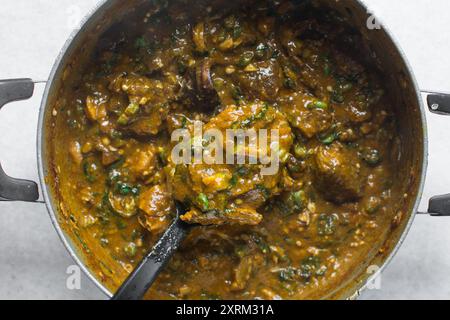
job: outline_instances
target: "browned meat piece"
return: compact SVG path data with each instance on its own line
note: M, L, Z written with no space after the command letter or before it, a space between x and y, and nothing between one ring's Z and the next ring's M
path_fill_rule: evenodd
M107 151L109 152L103 152L102 155L102 165L104 166L108 166L116 162L121 159L121 155L116 152L111 152Z
M182 220L188 223L204 225L204 226L213 225L235 224L242 225L256 225L260 224L263 218L262 215L257 212L253 209L245 208L239 208L227 210L225 212L221 212L214 210L204 213L199 210L194 208L190 211L181 217L181 221Z
M320 147L315 157L316 165L315 169L316 185L327 200L337 203L347 202L357 200L361 195L363 188L363 180L360 169L361 165L356 151L349 149L338 142L330 146Z
M88 96L86 102L86 114L89 120L94 121L101 121L105 119L107 115L106 105L105 102L98 98L92 97L93 96Z
M169 111L169 107L165 105L157 106L159 105L146 105L142 107L143 111L143 115L141 115L134 120L133 119L126 129L139 136L153 136L158 134L164 129Z
M165 230L168 226L171 220L172 215L174 212L174 204L171 195L164 186L157 185L141 194L138 207L144 213L139 218L141 225L149 231L158 233Z
M356 102L354 101L350 101L345 107L345 109L347 113L347 117L352 121L357 123L361 123L371 119L372 117L372 113L367 103Z
M311 138L318 134L327 130L331 127L332 121L332 117L328 110L323 110L325 109L315 107L314 104L316 99L308 95L303 95L299 93L294 94L283 98L281 105L281 109L287 116L291 125L299 130L306 138Z
M255 98L259 98L265 100L274 100L280 90L282 82L282 73L278 63L270 61L264 61L255 63L241 71L237 72L237 80L245 91L252 93Z
M262 215L256 211L271 197L276 195L280 192L279 185L282 169L270 175L261 175L261 169L266 166L260 163L240 167L231 165L210 164L177 165L170 163L174 170L169 170L168 182L172 186L174 198L184 203L187 198L193 206L191 211L182 217L185 222L207 225L237 224L258 225L262 220ZM232 128L277 129L279 133L279 154L286 154L291 148L293 141L292 133L285 116L275 108L265 104L256 103L240 106L230 105L222 112L213 118L205 125L204 130L217 129L223 132L226 138L226 130ZM254 150L247 144L247 151ZM223 140L224 147L227 141ZM271 145L269 140L266 145Z
M151 115L152 116L144 117L140 118L135 121L129 126L129 130L135 134L139 136L142 136L157 135L161 129L162 125L162 120L160 116L158 118L155 113L155 116Z
M156 185L150 189L145 192L141 194L139 202L139 209L143 211L146 215L154 217L160 217L169 215L173 213L174 211L173 201L170 194L165 187L160 185Z
M156 151L154 146L149 146L143 149L138 149L131 154L127 159L125 165L132 169L130 170L136 178L144 179L150 176L154 171L156 167L157 162Z

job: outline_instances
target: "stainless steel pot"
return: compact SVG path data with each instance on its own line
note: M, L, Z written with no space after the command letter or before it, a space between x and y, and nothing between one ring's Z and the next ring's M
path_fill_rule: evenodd
M374 24L373 18L362 3L356 0L312 0L318 5L335 9L354 27L364 40L364 51L368 60L384 73L389 93L395 103L401 141L400 157L393 160L400 162L400 170L396 177L402 184L405 194L404 201L391 230L386 230L386 236L374 245L374 250L346 282L325 298L356 298L359 293L375 275L367 274L366 269L370 264L380 266L380 272L387 265L403 242L417 212L425 179L428 159L428 146L424 104L412 71L402 51L384 26ZM50 153L49 142L52 137L52 123L53 111L59 99L69 87L74 78L72 70L78 70L85 62L103 34L126 13L131 13L145 0L105 0L91 13L87 16L82 25L68 40L58 57L50 74L41 106L37 134L37 156L41 185L44 199L53 224L71 255L84 271L107 295L111 296L110 290L92 272L62 217L59 207L59 195L49 163ZM0 201L35 201L39 199L38 185L34 182L14 179L7 176L0 167ZM34 82L30 79L0 80L0 108L7 103L29 98L33 95ZM450 95L428 93L428 105L431 112L450 115ZM450 215L450 195L434 197L430 200L429 211L431 215ZM238 4L238 1L228 1L228 5ZM165 1L153 1L161 5Z

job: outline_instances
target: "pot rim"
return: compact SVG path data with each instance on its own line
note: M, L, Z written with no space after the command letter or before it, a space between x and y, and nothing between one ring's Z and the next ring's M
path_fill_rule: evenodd
M77 251L70 238L64 231L59 224L53 202L51 200L49 186L45 183L44 148L44 118L50 92L56 79L56 76L61 67L67 52L74 43L76 39L82 35L89 21L98 13L106 9L111 2L110 0L102 0L88 12L80 22L80 28L73 30L58 54L48 78L39 111L39 116L37 132L37 153L38 169L41 188L46 207L52 222L60 238L70 255L88 278L108 297L112 297L113 293L93 275L94 274L82 260L81 255ZM398 41L391 31L381 21L380 25L397 50L403 61L407 75L413 85L416 97L420 110L420 119L422 124L423 144L422 165L419 184L415 201L412 212L409 213L409 218L400 237L395 246L384 261L378 272L367 278L367 280L358 285L355 293L346 298L353 299L357 299L368 286L368 284L381 274L389 264L395 256L405 240L410 230L421 201L425 182L428 164L428 132L426 118L425 107L417 81L412 68L405 54ZM353 0L368 13L369 11L368 6L360 0Z
M45 159L44 155L45 153L43 140L45 139L44 133L45 113L47 106L49 96L58 72L62 66L62 63L68 51L74 43L77 38L81 36L88 23L95 15L105 9L111 0L102 0L98 4L91 9L83 18L80 22L80 29L74 29L59 52L48 78L39 111L39 115L37 133L37 155L39 178L45 204L53 225L65 247L74 261L81 269L84 273L103 293L109 297L113 296L112 292L95 277L94 274L82 260L81 255L77 253L75 246L71 242L70 238L64 231L60 225L50 195L50 189L45 180L45 170L44 163Z
M408 59L397 38L385 24L377 17L379 23L381 28L386 34L389 39L393 44L401 58L405 66L406 74L413 86L417 102L420 109L420 119L422 126L423 141L422 166L416 197L412 211L409 215L408 221L405 226L401 236L394 247L386 258L378 271L370 277L356 289L355 293L348 298L352 299L356 299L361 295L364 290L368 289L368 285L379 276L380 276L393 259L406 239L408 235L417 213L423 196L423 192L427 173L429 157L428 127L426 117L425 106L417 80L412 67ZM369 7L361 0L355 0L368 14L370 11Z

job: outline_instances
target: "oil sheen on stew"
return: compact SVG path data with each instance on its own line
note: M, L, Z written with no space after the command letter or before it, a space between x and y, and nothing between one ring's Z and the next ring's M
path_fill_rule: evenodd
M190 209L182 218L185 222L198 224L148 294L150 299L296 299L325 298L351 278L352 272L361 266L395 221L401 196L392 178L396 169L392 159L398 143L396 123L389 97L376 71L363 62L358 52L358 39L333 12L320 12L291 1L252 1L236 10L214 12L203 0L195 11L190 9L189 1L179 1L175 4L163 5L160 12L139 10L99 44L89 66L82 70L79 83L73 84L73 93L55 108L56 137L53 143L53 161L63 210L73 234L98 277L112 290L116 289L174 219L174 201L181 201ZM171 158L171 133L177 129L193 130L194 121L201 121L205 127L224 131L231 128L278 129L280 133L280 168L275 175L261 176L261 165L239 165L175 164Z

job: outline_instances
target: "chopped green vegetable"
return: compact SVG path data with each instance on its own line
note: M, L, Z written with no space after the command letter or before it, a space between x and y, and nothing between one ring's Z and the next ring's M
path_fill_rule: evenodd
M282 281L295 281L298 271L298 270L292 267L289 267L279 270L279 279Z
M238 182L238 178L236 174L233 174L232 178L230 180L230 187L234 187L236 186Z
M380 198L373 196L371 196L368 200L366 206L366 210L368 214L375 214L381 207L382 203Z
M365 148L362 153L362 159L370 166L374 167L380 164L382 159L381 158L380 152L377 149L373 148Z
M320 109L327 110L328 108L328 104L326 102L318 100L317 100L312 103L313 107Z
M201 193L200 193L197 200L199 200L198 201L202 207L203 210L208 210L209 208L209 200L207 196L205 194Z
M129 117L124 113L118 118L117 123L122 126L123 126L127 125L129 121Z
M295 147L294 152L296 157L300 159L305 159L307 157L308 153L307 148L299 144L298 143Z
M119 194L124 196L129 195L131 194L135 196L139 195L140 190L139 189L138 187L134 187L126 183L118 182L116 187Z
M302 261L300 269L300 275L305 281L309 281L314 275L319 276L324 274L326 270L324 271L324 269L320 267L320 260L318 257L314 256L310 256Z
M338 220L338 216L335 214L327 215L329 214L321 214L318 219L318 228L317 228L319 236L330 236L334 234L336 230L336 225Z
M306 196L304 191L303 190L299 190L301 191L292 192L289 197L288 199L288 203L290 207L291 207L293 212L298 212L302 210L305 207L306 203Z
M236 24L233 29L233 39L238 39L242 34L242 29L240 25L238 24Z
M331 74L331 67L329 63L325 63L324 68L324 73L327 77L328 76Z
M132 258L136 256L137 250L136 244L134 242L130 242L124 247L124 251L126 255L130 258Z
M139 105L134 103L132 103L125 109L124 113L129 116L135 115L139 110Z
M238 105L239 104L240 104L243 99L243 95L241 90L240 87L233 85L230 90L231 92L232 97Z
M292 198L297 208L301 208L304 206L305 194L303 190L295 192L292 194Z
M135 42L135 48L138 49L148 49L149 47L149 42L142 36L143 37L138 37Z
M321 264L319 257L311 256L304 259L301 263L299 269L291 266L286 268L279 269L278 274L280 281L287 282L293 282L302 281L306 282L310 281L313 276L324 276L327 270L326 266Z
M122 195L127 195L131 193L131 189L133 188L127 184L119 183L118 186L119 193Z
M302 166L301 162L294 157L293 155L289 154L287 154L287 159L285 162L287 163L287 167L290 173L294 174L297 173L301 172Z
M86 253L90 253L91 252L88 245L86 243L81 236L78 231L74 231L74 233L77 239L80 243L82 247L85 251Z
M331 145L338 137L338 135L334 132L332 133L331 133L322 137L320 137L320 141L324 144L327 145Z
M256 186L257 190L261 191L265 199L269 199L271 195L271 193L269 189L265 186L261 184L259 184Z
M334 90L331 96L332 101L339 104L343 103L345 101L345 97L343 95L341 91Z
M268 48L265 44L261 43L256 47L255 56L256 58L261 60L265 58L267 54L268 50Z
M247 51L242 54L238 63L238 66L241 67L245 67L250 64L254 57L254 53L251 51Z

